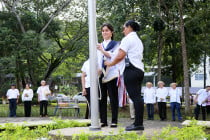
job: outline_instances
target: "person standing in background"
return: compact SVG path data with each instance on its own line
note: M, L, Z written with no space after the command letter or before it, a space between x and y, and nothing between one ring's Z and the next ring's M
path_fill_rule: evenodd
M25 117L30 117L31 115L31 104L33 96L33 91L34 90L30 89L30 85L28 84L26 84L25 89L24 88L22 96L22 100L24 103L24 107Z
M170 102L172 114L172 121L175 121L175 109L177 112L179 122L180 121L182 121L181 110L180 112L181 106L181 102L180 97L181 99L182 94L181 90L177 88L177 84L175 83L171 83L170 86L171 88L169 90Z
M167 88L164 87L165 83L163 81L159 81L158 84L158 89L156 91L156 95L158 104L159 116L161 121L163 121L167 119L167 114L166 110L167 112L166 99L168 95L168 91Z
M38 101L40 104L40 117L46 117L48 116L47 111L48 101L48 97L51 93L51 92L48 85L46 85L46 81L42 80L41 82L41 86L39 87L37 91L38 97ZM43 111L44 108L44 113Z
M194 101L196 105L195 112L195 119L198 120L200 112L200 108L202 112L202 118L205 122L206 118L206 106L207 102L210 89L210 86L206 86L206 88L204 89L200 89L196 94L195 100Z
M154 120L154 105L156 102L156 97L155 90L152 86L154 85L150 82L147 82L146 85L146 87L143 92L144 94L144 103L146 104L148 115L148 120Z
M134 123L126 127L125 131L140 130L144 130L143 122L144 110L144 104L143 100L141 96L141 86L144 76L144 65L142 61L143 57L143 46L142 42L138 36L136 32L140 31L140 27L138 23L132 20L128 20L124 25L123 34L124 32L125 37L123 38L119 47L120 48L118 53L114 60L110 61L106 61L105 64L108 68L115 65L123 60L124 60L125 64L122 71L123 71L125 85L129 96L133 102L134 103L135 113L135 119Z
M209 90L207 101L206 108L207 115L210 119L210 92Z
M8 90L6 95L8 100L9 100L9 108L10 112L9 117L16 117L16 113L17 105L19 97L20 93L19 95L19 90L15 88L17 87L13 84L12 86L11 84L11 89Z
M90 68L89 68L90 66L89 59L86 61L85 61L81 69L82 73L81 77L82 89L82 95L86 97L87 101L87 105L86 110L85 119L88 119L90 115Z

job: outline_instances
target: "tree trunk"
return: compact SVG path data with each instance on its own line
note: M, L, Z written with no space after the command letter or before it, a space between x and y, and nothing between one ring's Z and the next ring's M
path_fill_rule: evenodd
M158 67L157 72L158 70L157 74L158 73L157 77L157 81L160 81L161 79L161 65L162 51L163 42L162 33L160 30L158 33Z
M204 49L204 57L203 61L204 65L203 63L204 73L204 89L206 86L206 72L207 74L206 69L206 51Z
M189 116L191 111L190 108L190 103L189 86L189 77L188 68L187 53L185 37L184 23L183 14L183 0L178 0L180 20L180 24L181 40L182 55L183 63L183 70L184 76L183 74L184 79L184 83L185 99L185 112L186 116Z

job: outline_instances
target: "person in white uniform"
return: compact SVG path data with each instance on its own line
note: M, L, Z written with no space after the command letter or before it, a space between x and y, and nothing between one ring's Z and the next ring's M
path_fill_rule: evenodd
M158 89L156 91L156 95L158 104L159 116L162 121L166 120L167 118L167 111L166 113L167 109L166 104L166 99L168 95L168 91L167 88L164 87L165 83L163 81L159 81L158 84Z
M150 82L147 82L146 85L146 87L143 92L144 94L144 103L146 104L148 116L148 120L154 120L154 105L156 102L156 95L155 90L152 86L154 85Z
M22 98L22 102L24 102L24 107L25 117L30 117L31 115L31 104L33 96L33 91L34 90L30 89L30 85L28 84L26 84L25 89L23 91Z
M86 109L85 119L88 119L90 115L90 66L89 59L86 61L85 61L81 69L82 73L81 77L82 87L82 95L86 97L87 101L88 101Z
M180 112L181 108L181 102L180 97L181 99L182 94L181 90L177 88L177 84L176 83L172 83L171 82L169 91L170 101L170 105L172 113L172 121L173 121L177 120L175 118L175 111L177 111L177 116L179 121L182 121L181 110Z
M204 89L200 89L196 94L195 100L194 101L196 105L195 112L195 119L198 120L199 118L200 110L201 108L202 114L202 118L205 122L206 118L206 106L208 99L209 92L210 90L210 86L206 86L206 88Z
M47 117L48 115L47 111L48 103L48 98L51 93L50 88L49 90L49 85L46 85L46 81L44 80L41 81L41 86L39 87L37 91L38 97L38 101L40 104L40 117Z
M118 110L119 106L118 95L118 88L117 84L118 74L119 73L117 67L115 66L108 67L104 65L104 61L106 60L111 62L112 58L106 56L100 51L98 51L98 65L100 76L99 80L100 84L100 88L99 89L101 90L100 95L101 100L99 101L100 105L100 109L101 127L103 127L108 126L107 117L107 94L109 95L111 107L112 117L111 123L110 127L117 127L118 119ZM114 29L112 25L110 24L104 23L101 28L102 36L104 40L100 45L105 51L109 51L114 52L118 45L118 42L113 40L113 35Z
M115 65L123 60L125 60L124 66L122 70L123 72L126 89L130 97L134 104L135 112L135 118L134 123L129 126L126 127L126 131L139 130L144 130L143 122L144 108L144 104L143 100L141 96L141 86L144 76L144 65L142 61L143 57L143 46L142 42L138 36L136 32L140 30L140 27L138 23L132 20L128 20L124 25L124 29L123 32L125 36L122 40L121 42L119 51L117 55L114 60L105 62L106 66L110 67Z
M10 112L9 117L16 117L16 113L17 105L19 97L20 93L19 95L19 91L20 90L16 89L16 85L11 85L11 89L8 90L6 95L8 100L9 100L9 108Z

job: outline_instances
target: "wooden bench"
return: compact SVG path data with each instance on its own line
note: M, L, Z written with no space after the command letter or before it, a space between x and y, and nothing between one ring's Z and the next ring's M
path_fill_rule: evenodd
M65 109L74 109L75 111L74 115L75 117L79 117L80 113L80 108L77 101L75 100L71 100L70 97L60 97L58 98L57 99L57 106L55 107L54 116L56 115L57 110L59 110L59 117L62 117L62 110Z

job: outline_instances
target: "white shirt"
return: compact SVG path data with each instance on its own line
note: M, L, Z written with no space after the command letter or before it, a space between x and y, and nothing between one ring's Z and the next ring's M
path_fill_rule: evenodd
M40 86L37 91L37 93L39 96L39 100L41 101L48 100L48 95L46 95L52 92L49 90L49 86L47 85L45 86Z
M170 102L174 102L181 103L180 98L182 95L182 93L180 89L176 88L177 89L170 88L169 90Z
M125 59L122 60L118 63L115 65L118 70L118 73L122 76L124 71L125 61ZM119 45L113 52L111 51L108 52L110 55L113 61L117 56L120 48L119 49Z
M107 66L106 71L103 72L104 76L102 80L105 83L110 81L118 77L119 73L117 65L113 65L115 66L108 67ZM100 52L99 54L101 53L101 55L99 55L98 56L98 61L99 69L102 69L103 60L105 60L109 62L113 61L115 57L107 58L109 57L104 56L104 55ZM111 40L107 40L109 41L103 41L102 45L104 49L106 49ZM109 51L109 52L113 53L118 47L118 45L116 45L113 49Z
M85 88L89 88L90 86L90 66L89 59L86 61L85 61L81 69L81 71L85 73L86 74L85 81Z
M10 89L8 90L6 95L8 99L17 99L20 94L19 95L19 90L17 89Z
M148 88L146 87L143 92L144 94L144 102L147 104L154 104L156 102L156 98L155 89L151 87L152 88Z
M166 102L166 97L168 96L168 92L167 88L163 87L164 88L158 88L156 91L157 102ZM163 100L159 99L162 98L163 98Z
M121 49L126 52L127 56L126 57L128 56L129 59L132 64L133 65L137 68L142 70L143 72L144 70L144 65L142 61L143 57L143 48L144 50L142 42L139 38L136 32L132 32L130 33L122 39L120 46L120 50Z
M32 101L33 95L33 90L31 89L24 89L22 96L22 100L23 102L26 101Z
M206 89L201 89L196 93L198 96L198 100L197 98L198 102L197 104L199 105L206 106L206 101L205 103L201 103L204 101L208 98L209 92L206 91Z

